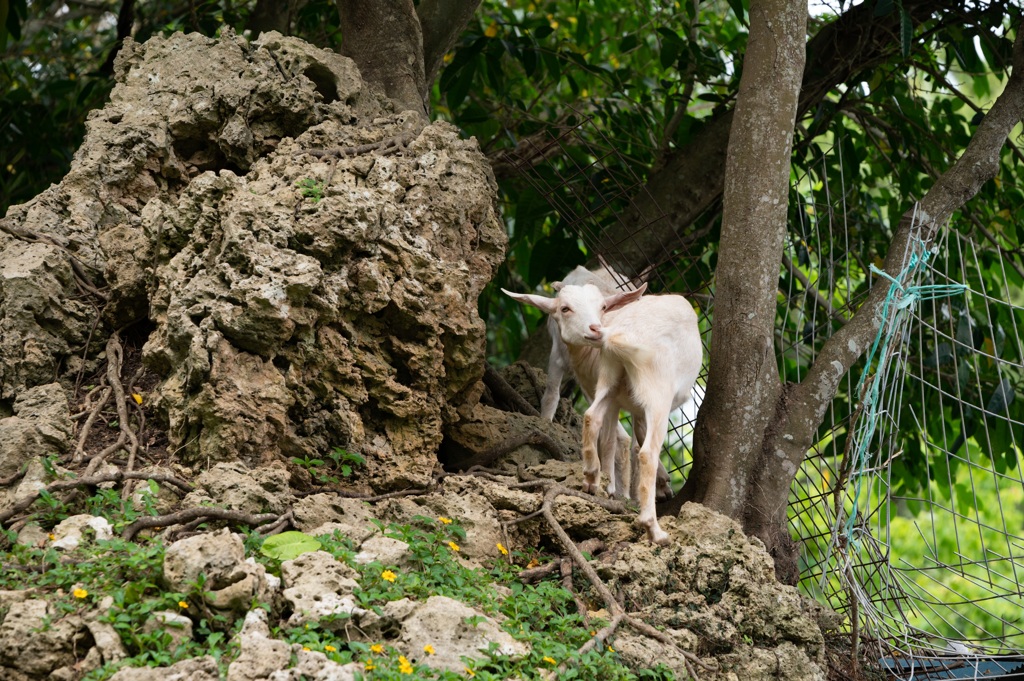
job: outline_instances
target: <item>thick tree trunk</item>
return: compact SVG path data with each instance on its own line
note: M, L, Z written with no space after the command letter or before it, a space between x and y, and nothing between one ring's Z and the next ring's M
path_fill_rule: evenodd
M693 469L680 496L700 502L731 517L740 518L747 500L749 476L761 456L765 434L777 420L776 410L781 390L773 343L779 270L787 224L787 207L792 141L805 56L807 7L803 0L752 0L750 8L750 30L726 164L722 230L716 278L716 304L710 352L708 388L696 430Z
M429 114L428 92L441 67L445 53L452 48L478 6L481 0L422 0L416 4L411 0L336 0L342 29L342 53L355 61L364 80L380 85L388 97L405 110L413 110L425 116Z

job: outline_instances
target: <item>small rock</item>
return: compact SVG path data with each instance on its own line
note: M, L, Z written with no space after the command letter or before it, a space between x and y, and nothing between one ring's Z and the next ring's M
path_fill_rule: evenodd
M122 669L112 676L108 681L220 681L220 676L216 660L210 656L187 659L177 663L170 667L139 667Z
M75 663L76 651L83 651L88 637L85 624L79 615L58 616L45 600L34 599L12 603L0 627L0 665L12 667L31 676L42 677L58 669Z
M405 563L409 554L409 544L400 540L380 535L376 535L363 542L358 553L354 557L354 561L359 564L364 564L376 561L386 566L398 566Z
M81 514L68 517L57 525L52 532L54 539L51 544L53 548L66 551L74 551L84 541L86 530L91 530L95 540L109 540L113 538L112 526L105 518L86 514Z
M165 631L172 638L172 647L177 647L192 639L193 627L191 619L183 614L170 611L154 611L143 626L143 633L152 633L158 631Z
M247 612L243 626L238 636L241 650L240 654L228 667L227 681L262 681L278 670L286 668L290 665L291 650L289 644L283 641L270 638L270 633L265 610L257 608Z
M501 628L497 622L483 613L460 602L444 596L431 596L428 600L413 611L404 621L399 647L404 648L410 661L423 663L433 668L461 672L465 665L462 661L462 657L485 659L489 656L485 653L493 642L497 645L494 655L519 656L528 654L530 649L528 645L515 639ZM423 651L426 645L431 645L436 653L429 656ZM467 621L477 621L475 625L470 625Z
M297 625L335 615L350 615L365 612L356 606L356 602L351 594L359 586L354 578L359 575L351 567L337 560L329 553L322 551L314 551L302 555L293 560L282 562L281 569L284 588L283 597L291 607L293 614L289 620L290 624Z

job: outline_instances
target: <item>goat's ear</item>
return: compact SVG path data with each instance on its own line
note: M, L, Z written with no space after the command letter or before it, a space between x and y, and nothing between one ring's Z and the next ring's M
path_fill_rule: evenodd
M530 294L523 294L511 292L505 289L501 289L505 294L522 303L533 306L550 315L555 310L555 299L543 296Z
M563 287L565 285L563 281L554 281L556 282L551 282L551 286L554 291L560 291Z
M605 311L611 311L622 307L639 299L646 290L647 285L644 281L637 290L627 291L619 291L606 297L605 300Z

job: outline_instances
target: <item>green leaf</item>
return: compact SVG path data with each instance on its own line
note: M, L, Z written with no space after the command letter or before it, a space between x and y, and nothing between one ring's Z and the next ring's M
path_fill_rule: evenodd
M282 561L293 559L305 553L315 551L321 548L321 543L313 537L304 533L296 531L288 531L267 538L260 549L262 554L268 557Z
M747 25L746 16L743 0L728 0L729 5L738 19L743 25Z
M895 7L895 0L878 0L875 7L873 14L874 17L881 17L893 11Z
M911 18L907 10L900 4L900 18L901 40L902 55L906 59L910 54L914 32Z

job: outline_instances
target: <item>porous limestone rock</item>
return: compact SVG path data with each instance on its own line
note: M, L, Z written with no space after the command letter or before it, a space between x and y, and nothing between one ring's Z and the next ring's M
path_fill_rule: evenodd
M496 645L493 655L519 656L529 654L528 645L515 639L501 628L499 623L482 612L453 599L442 596L432 596L414 610L402 623L402 634L397 646L407 651L407 656L411 661L425 664L433 668L461 672L465 666L461 657L485 659L484 651L488 650L492 643ZM431 655L423 651L428 644L436 651Z
M66 393L59 383L47 383L18 393L13 402L13 415L0 419L0 477L6 478L15 474L31 460L47 456L54 456L64 453L68 448L72 427ZM0 382L4 370L0 367ZM0 337L5 332L0 329Z
M351 567L337 560L330 554L324 551L315 551L302 554L293 560L283 561L281 565L284 598L293 613L288 623L296 627L311 621L317 621L329 616L350 615L364 610L357 607L352 592L359 586L355 579L359 575ZM334 624L322 622L323 626L330 628Z
M174 542L166 549L163 565L163 580L170 590L186 593L195 591L201 582L203 598L210 607L222 611L246 612L254 600L270 604L274 599L274 585L263 566L245 559L242 537L225 529L214 532L200 534Z
M699 504L685 503L679 516L660 519L673 541L664 548L642 541L620 544L613 562L602 564L598 570L613 592L621 595L625 608L647 623L673 633L681 647L701 657L713 653L720 669L717 674L701 674L713 679L774 680L825 680L824 640L817 619L817 611L793 588L776 582L772 560L759 540L747 538L736 522ZM654 641L635 642L626 635L626 644L617 648L627 664L640 668L662 649ZM678 656L665 652L661 659L681 676L687 673Z
M297 528L310 535L330 534L337 531L359 544L378 531L372 521L374 515L369 505L360 500L341 497L330 493L322 493L305 497L297 501L293 508L294 522Z
M0 626L0 677L4 677L4 669L8 668L33 678L43 678L60 668L66 667L75 663L79 654L84 656L90 636L84 620L76 615L58 616L57 612L47 601L40 599L31 599L12 603Z
M147 667L125 668L120 670L111 677L109 681L221 681L216 660L211 655L183 660L169 667Z
M154 37L142 44L126 40L115 61L115 86L106 107L89 115L86 136L65 179L7 214L0 242L0 406L38 385L100 369L105 336L120 327L153 328L143 348L144 365L159 378L144 404L168 434L168 449L188 465L201 468L238 459L251 467L282 459L324 459L338 446L367 458L353 475L384 489L429 484L443 430L476 404L485 355L485 327L477 312L476 300L503 256L507 239L498 213L494 177L476 142L445 122L427 122L365 87L351 59L272 32L249 43L226 29L218 39L184 32ZM102 288L109 299L87 349L97 309L82 297L72 263ZM331 156L323 151L384 142L401 135L409 142L398 149Z
M403 565L407 560L410 552L409 545L404 541L380 535L374 535L362 543L359 547L359 551L352 560L360 565L376 561L385 566L393 567Z
M192 620L187 616L181 613L170 611L154 611L143 626L143 633L165 632L172 640L171 649L182 645L192 639L193 627Z
M284 464L278 461L252 469L240 461L218 463L208 470L202 472L193 482L195 490L187 495L181 502L184 507L191 507L206 504L215 504L219 507L253 513L283 513L290 508L295 499L295 495L289 484L290 474Z

